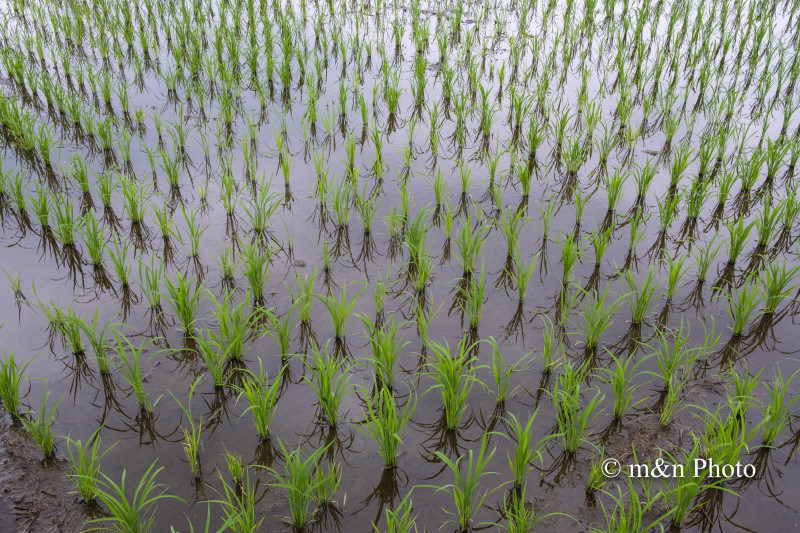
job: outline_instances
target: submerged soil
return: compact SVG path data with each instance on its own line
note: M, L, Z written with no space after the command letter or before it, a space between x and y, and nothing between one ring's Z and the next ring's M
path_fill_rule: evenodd
M69 532L79 532L88 518L85 506L79 503L76 495L70 493L74 488L67 477L68 465L63 458L43 461L41 451L19 424L12 424L7 412L0 415L0 492L0 531L7 532L17 531L30 533Z

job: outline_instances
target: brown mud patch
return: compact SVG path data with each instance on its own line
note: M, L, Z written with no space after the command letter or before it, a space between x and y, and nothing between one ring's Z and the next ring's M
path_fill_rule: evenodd
M39 532L77 532L82 530L88 516L84 507L78 500L78 495L69 493L74 489L67 476L69 466L58 453L56 459L44 463L41 452L22 427L11 423L10 417L5 412L0 417L0 490L0 531L32 533Z

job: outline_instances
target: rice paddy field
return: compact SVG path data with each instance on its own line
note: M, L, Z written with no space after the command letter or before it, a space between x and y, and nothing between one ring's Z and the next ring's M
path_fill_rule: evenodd
M0 302L0 531L507 531L791 531L800 523L799 410L800 204L795 173L800 153L800 3L795 0L524 0L444 1L404 0L171 0L9 0L0 4ZM631 464L685 466L683 475L636 475ZM709 464L747 467L720 473Z

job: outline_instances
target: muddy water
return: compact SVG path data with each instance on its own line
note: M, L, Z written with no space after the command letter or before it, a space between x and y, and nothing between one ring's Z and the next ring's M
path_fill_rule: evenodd
M504 418L508 412L521 417L538 408L534 439L545 438L557 428L552 398L554 377L543 377L539 358L514 377L515 394L500 408L488 391L475 387L463 425L456 433L443 430L441 404L426 370L414 321L414 300L402 276L404 250L385 234L384 226L367 236L354 213L345 232L324 221L314 191L315 172L311 153L323 152L337 181L345 174L343 136L338 126L329 137L318 122L316 138L305 140L302 129L305 96L293 86L287 111L278 88L257 126L258 169L273 177L272 191L286 194L273 152L281 114L287 113L287 141L294 163L289 194L271 224L270 239L281 248L270 263L267 304L283 314L292 305L285 285L321 266L324 241L336 252L329 278L319 275L317 291L328 285L335 295L345 283L365 283L354 313L375 316L372 294L376 280L390 269L390 280L397 280L387 299L386 314L404 322L401 333L409 341L398 364L403 387L419 395L416 411L404 435L398 470L386 471L373 443L347 423L335 432L319 422L312 388L303 382L304 368L299 358L290 363L270 442L260 444L244 404L230 387L215 391L207 375L194 396L192 412L203 420L202 479L194 480L182 450L182 413L169 393L186 402L190 384L204 372L203 364L184 351L158 354L146 365L146 390L157 402L152 419L143 416L119 374L103 379L93 361L81 362L48 335L46 318L34 307L33 281L38 299L92 315L97 308L103 321L125 320L134 339L159 338L157 347L182 348L186 342L169 312L158 322L137 286L127 301L114 280L103 282L84 258L74 261L7 205L2 210L2 265L9 273L20 272L26 300L16 301L6 285L0 315L2 347L31 362L27 404L36 411L45 387L64 399L57 414L56 433L86 440L98 426L104 443L118 443L103 459L102 472L117 480L124 470L135 481L154 460L163 468L157 479L184 501L162 503L156 514L154 531L188 530L187 521L202 525L207 501L219 497L220 473L228 480L223 453L238 452L249 464L283 468L277 440L309 450L331 444L325 460L341 462L343 478L335 506L318 516L312 528L322 531L366 531L411 490L420 530L434 531L451 519L452 497L432 487L452 483L452 474L434 452L454 458L478 447L483 431L492 430L496 452L481 486L492 491L475 519L477 524L496 522L510 477L506 455L512 451ZM492 227L479 260L487 280L487 298L478 338L496 337L509 363L542 348L542 313L554 319L556 300L562 285L558 237L576 230L573 202L565 190L565 173L554 164L551 138L538 151L540 165L529 199L524 203L517 182L503 179L503 208L522 206L529 220L519 242L524 258L540 253L525 304L518 310L516 293L503 274L508 251L499 231ZM713 317L724 344L695 367L689 402L713 407L726 399L726 388L720 376L732 363L771 380L776 364L787 377L799 367L794 337L797 305L785 303L771 322L752 327L743 338L730 340L727 300L711 289L718 277L726 275L724 248L712 267L707 284L697 285L695 268L688 271L671 303L660 297L642 328L631 327L628 306L622 305L592 361L597 368L611 365L608 350L620 357L653 338L655 323L675 328L686 322L696 343ZM363 182L380 188L379 219L400 203L397 180L408 172L413 215L434 205L430 182L436 169L441 169L449 185L448 199L454 208L477 209L490 221L498 209L486 193L489 170L480 162L471 162L472 186L462 198L454 148L445 142L438 159L428 152L429 128L423 116L413 131L411 168L405 170L400 150L408 144L413 105L406 75L413 62L412 44L406 40L399 63L404 76L400 118L383 145L387 172L382 184L368 174L373 148L353 105L345 127L359 139L356 156ZM777 449L746 454L743 461L759 465L756 479L725 484L733 492L715 492L703 511L692 514L686 529L700 531L786 531L797 526L797 429L790 425L780 437ZM244 212L240 207L234 233L218 198L220 164L216 154L213 120L207 121L183 99L185 124L207 129L213 157L205 163L197 128L190 134L180 190L170 193L162 175L152 201L168 196L178 226L183 227L179 206L200 206L199 184L208 183L209 201L199 214L206 230L198 258L190 260L179 243L166 269L195 275L218 295L224 290L215 261L220 249L249 239ZM617 271L626 265L642 276L652 264L664 278L667 270L656 262L661 246L673 255L688 251L687 237L707 238L721 226L712 218L715 202L709 199L697 227L681 227L686 217L679 214L664 243L658 240L656 200L669 186L669 168L661 163L644 208L651 214L643 238L630 255L625 214L636 199L630 181L614 221L613 243L597 271L590 250L574 272L576 285L628 292ZM603 519L598 500L584 491L594 450L589 442L574 456L565 455L557 439L550 442L528 475L528 496L542 512L560 511L573 516L547 519L544 530L582 530ZM639 457L653 457L657 448L687 447L691 431L700 427L695 408L684 410L667 430L659 427L654 413L661 393L652 382L637 389L635 401L642 400L619 425L612 420L611 390L596 377L589 382L606 393L603 412L592 424L590 443L606 445L607 453L628 460L634 447ZM466 326L456 301L458 279L462 276L453 242L448 256L443 228L434 226L428 231L435 268L426 298L432 309L441 308L431 324L431 338L454 346L464 335ZM605 192L599 187L596 152L579 171L576 182L588 200L578 233L584 239L607 218ZM283 531L289 513L283 490L268 486L274 479L263 469L252 470L259 482L257 510L265 516L264 531ZM163 80L148 70L140 90L130 89L132 106L161 112L165 123L179 119L179 106L168 98ZM108 163L63 121L50 117L64 143L58 155L66 167L69 156L79 153L96 172ZM145 237L138 241L127 219L120 222L120 235L136 242L136 256L164 256L163 242L148 213ZM132 172L142 183L152 179L146 153L139 145L158 146L156 129L148 116L146 131L133 144ZM272 376L283 365L271 340L265 336L250 345L244 364L252 370L260 357ZM581 345L579 304L566 328L567 356L577 363L589 357ZM640 139L632 155L634 164L642 164L665 146L663 133L655 130ZM359 320L351 316L345 348L351 357L363 360L367 343ZM335 105L341 64L333 57L318 108ZM315 338L323 342L333 335L328 311L317 301L310 321ZM31 173L29 188L33 192L36 172L14 146L3 145L3 168L27 168ZM244 184L244 165L239 144L247 125L241 116L234 124L234 175ZM538 208L555 195L560 203L546 239ZM692 130L682 124L675 139L687 138L695 149L706 122L702 112ZM353 393L342 413L353 424L361 419L362 400ZM493 128L490 145L508 143L509 129L500 118ZM376 65L363 72L365 97L381 79ZM258 117L260 104L253 91L244 91L242 108ZM370 387L372 378L367 366L355 367L352 384ZM487 65L508 58L507 40L488 53ZM482 143L470 136L462 158L467 161L480 150ZM616 96L603 100L603 120L611 125ZM8 499L0 500L0 529L10 522ZM484 344L478 346L479 364L490 364L491 350ZM296 332L291 351L304 352L308 340ZM580 79L570 75L564 93L574 96ZM737 284L744 278L747 260L733 270ZM444 121L442 140L453 134L453 121ZM239 275L237 298L245 297L246 280ZM430 102L440 97L436 82L426 93ZM509 96L505 93L498 118L507 116ZM751 427L760 421L757 408L747 415ZM484 81L496 94L500 86L485 73ZM620 163L625 153L615 150L608 165ZM369 120L386 123L385 108ZM746 103L734 120L746 123ZM600 81L590 80L590 95L599 91ZM504 154L499 169L509 169L511 159ZM779 120L767 132L774 139L780 128ZM777 254L795 264L794 251ZM57 455L64 461L67 448L60 442ZM653 358L640 368L657 371ZM489 384L490 374L484 367L478 375ZM76 517L83 517L80 504L72 503ZM633 122L641 121L641 111L634 107ZM737 211L730 205L724 214L726 220ZM46 107L38 110L41 121L48 118ZM67 190L80 204L78 191ZM116 198L113 211L123 214ZM33 460L29 468L46 468Z

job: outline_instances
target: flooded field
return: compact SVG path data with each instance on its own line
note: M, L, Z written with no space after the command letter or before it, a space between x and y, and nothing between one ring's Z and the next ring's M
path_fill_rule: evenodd
M800 260L796 164L800 156L798 100L800 2L725 0L401 2L223 1L14 1L2 3L0 54L0 327L0 530L240 531L790 531L800 522L798 407Z

